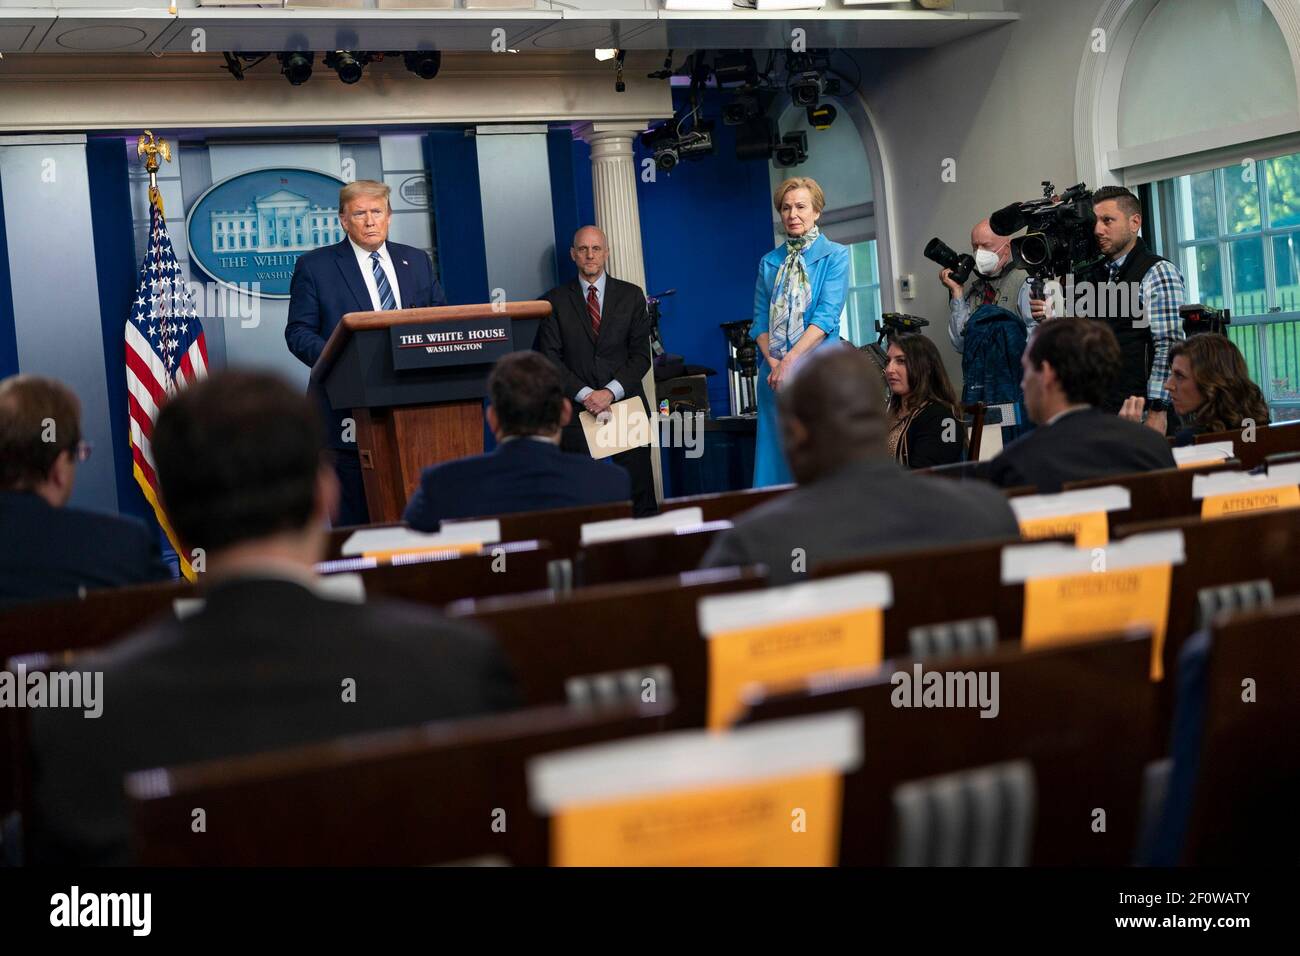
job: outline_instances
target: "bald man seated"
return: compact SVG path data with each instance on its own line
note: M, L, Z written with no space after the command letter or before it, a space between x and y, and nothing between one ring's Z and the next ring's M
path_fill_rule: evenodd
M894 462L888 451L884 400L873 364L866 354L846 345L825 347L806 356L779 395L778 415L787 457L799 487L738 517L733 528L719 536L701 562L703 567L764 564L772 584L788 584L807 579L811 569L833 560L890 551L909 550L977 540L1018 536L1020 528L1004 496L988 485L911 474Z

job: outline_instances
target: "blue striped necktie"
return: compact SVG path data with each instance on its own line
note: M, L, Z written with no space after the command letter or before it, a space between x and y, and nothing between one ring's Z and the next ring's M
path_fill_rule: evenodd
M396 304L393 292L381 263L378 251L373 251L370 255L374 277L381 305L381 310L395 310Z

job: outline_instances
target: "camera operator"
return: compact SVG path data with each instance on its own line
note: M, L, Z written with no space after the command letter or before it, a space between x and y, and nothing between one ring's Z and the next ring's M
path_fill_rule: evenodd
M971 245L975 260L975 269L967 290L952 277L952 269L945 268L940 273L940 281L949 289L950 301L949 337L954 349L960 353L964 349L966 329L972 314L985 305L994 305L1019 314L1029 328L1033 328L1028 280L1016 284L1013 275L1016 271L1011 262L1010 237L995 235L987 218L974 225L971 235Z
M1113 414L1125 409L1131 418L1145 414L1145 424L1161 434L1167 433L1169 396L1163 385L1169 373L1169 348L1184 338L1178 311L1185 301L1184 278L1172 262L1152 253L1139 236L1142 220L1141 207L1135 195L1121 186L1105 186L1092 193L1095 236L1103 261L1097 271L1091 309L1086 294L1080 299L1080 284L1086 277L1075 275L1076 314L1103 320L1111 327L1120 343L1123 367L1119 381L1110 389L1101 407ZM1035 320L1045 317L1046 301L1033 299L1030 305Z

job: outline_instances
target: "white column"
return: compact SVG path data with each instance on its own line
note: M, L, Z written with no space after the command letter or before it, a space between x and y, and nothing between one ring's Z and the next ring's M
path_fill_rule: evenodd
M633 149L633 142L648 123L598 122L583 125L575 132L591 146L592 177L596 224L605 232L609 245L608 273L616 278L635 284L645 293L646 283L637 192L637 171ZM663 501L661 463L658 448L658 428L652 428L652 468L657 501ZM652 366L643 379L643 387L653 418L657 413L657 401Z

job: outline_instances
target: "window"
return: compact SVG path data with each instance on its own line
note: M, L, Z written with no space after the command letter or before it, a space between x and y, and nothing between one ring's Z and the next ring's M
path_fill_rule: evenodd
M1187 301L1232 311L1228 335L1243 353L1253 379L1260 385L1278 420L1300 418L1300 152L1265 160L1251 161L1162 181L1155 186L1158 207L1164 209L1161 250L1178 264L1186 280Z
M881 314L880 283L877 264L876 239L850 244L850 274L846 308L845 335L857 347L876 341L875 325Z

